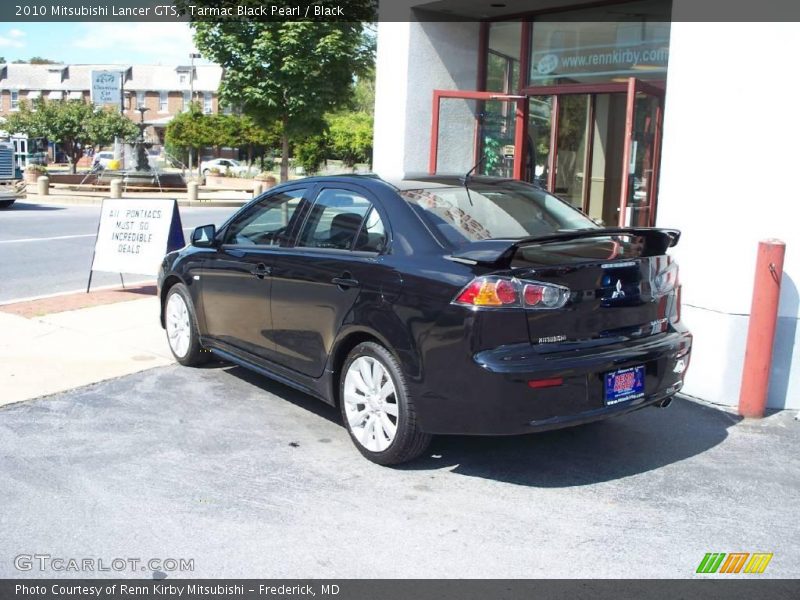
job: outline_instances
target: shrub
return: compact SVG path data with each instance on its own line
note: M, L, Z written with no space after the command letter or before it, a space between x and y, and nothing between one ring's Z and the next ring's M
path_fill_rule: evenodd
M311 136L295 144L294 149L295 165L301 166L306 173L312 174L317 172L324 161L326 157L325 139L321 136Z

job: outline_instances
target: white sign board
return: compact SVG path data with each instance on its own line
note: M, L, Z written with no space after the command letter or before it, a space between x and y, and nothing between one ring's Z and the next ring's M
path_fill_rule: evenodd
M164 256L167 252L183 247L185 243L176 199L156 199L138 198L136 199L105 199L103 203L91 270L148 275L156 276Z
M122 90L121 81L121 72L117 71L91 71L91 100L94 104L102 106L109 105L120 107Z

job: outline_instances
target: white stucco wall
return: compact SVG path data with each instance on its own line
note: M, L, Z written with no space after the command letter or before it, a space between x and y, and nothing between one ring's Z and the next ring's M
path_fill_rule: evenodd
M800 283L800 193L793 181L800 167L800 113L796 99L800 96L800 80L793 75L795 58L800 55L800 23L672 23L657 225L681 228L684 236L674 253L681 265L684 318L696 337L692 361L684 392L715 403L737 405L753 283L757 242L763 238L778 237L787 243L783 283L768 406L776 408L800 408L800 335L797 287ZM693 0L674 0L677 6Z
M479 38L479 23L381 22L378 27L375 127L373 166L376 172L385 177L395 177L406 173L427 171L430 148L432 95L434 89L451 89L474 90L476 86Z

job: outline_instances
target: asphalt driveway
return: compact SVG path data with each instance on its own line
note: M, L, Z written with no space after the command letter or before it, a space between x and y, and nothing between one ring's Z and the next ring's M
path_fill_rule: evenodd
M15 556L40 554L67 559L192 559L192 568L171 570L170 577L512 577L691 577L706 552L771 552L775 555L762 577L796 577L800 558L798 422L787 413L752 422L682 399L666 409L649 408L618 419L568 430L511 438L438 438L424 459L394 470L367 463L352 446L334 408L233 366L218 364L201 370L167 366L66 393L0 408L0 576L153 576L148 565L132 572L82 573L16 569Z

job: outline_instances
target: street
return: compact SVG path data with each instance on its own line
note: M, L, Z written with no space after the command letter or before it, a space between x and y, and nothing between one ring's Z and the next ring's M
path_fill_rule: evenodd
M50 205L21 201L0 212L0 303L18 299L78 290L86 287L100 212L100 205ZM211 223L219 225L237 208L182 208L180 212L185 236L196 226ZM108 285L120 285L119 274L98 272L93 275L92 288ZM126 284L155 279L146 275L124 274Z
M774 552L764 575L721 575L730 578L794 577L800 557L800 525L796 513L798 456L793 416L785 412L760 421L742 421L736 416L680 398L667 409L648 408L606 422L565 430L511 438L438 437L423 458L399 468L386 468L367 462L351 444L337 410L294 390L229 364L215 363L200 370L171 365L0 409L0 577L152 577L152 571L93 573L15 570L13 556L41 554L65 558L192 560L192 568L170 570L168 577L490 578L692 578L706 552Z

